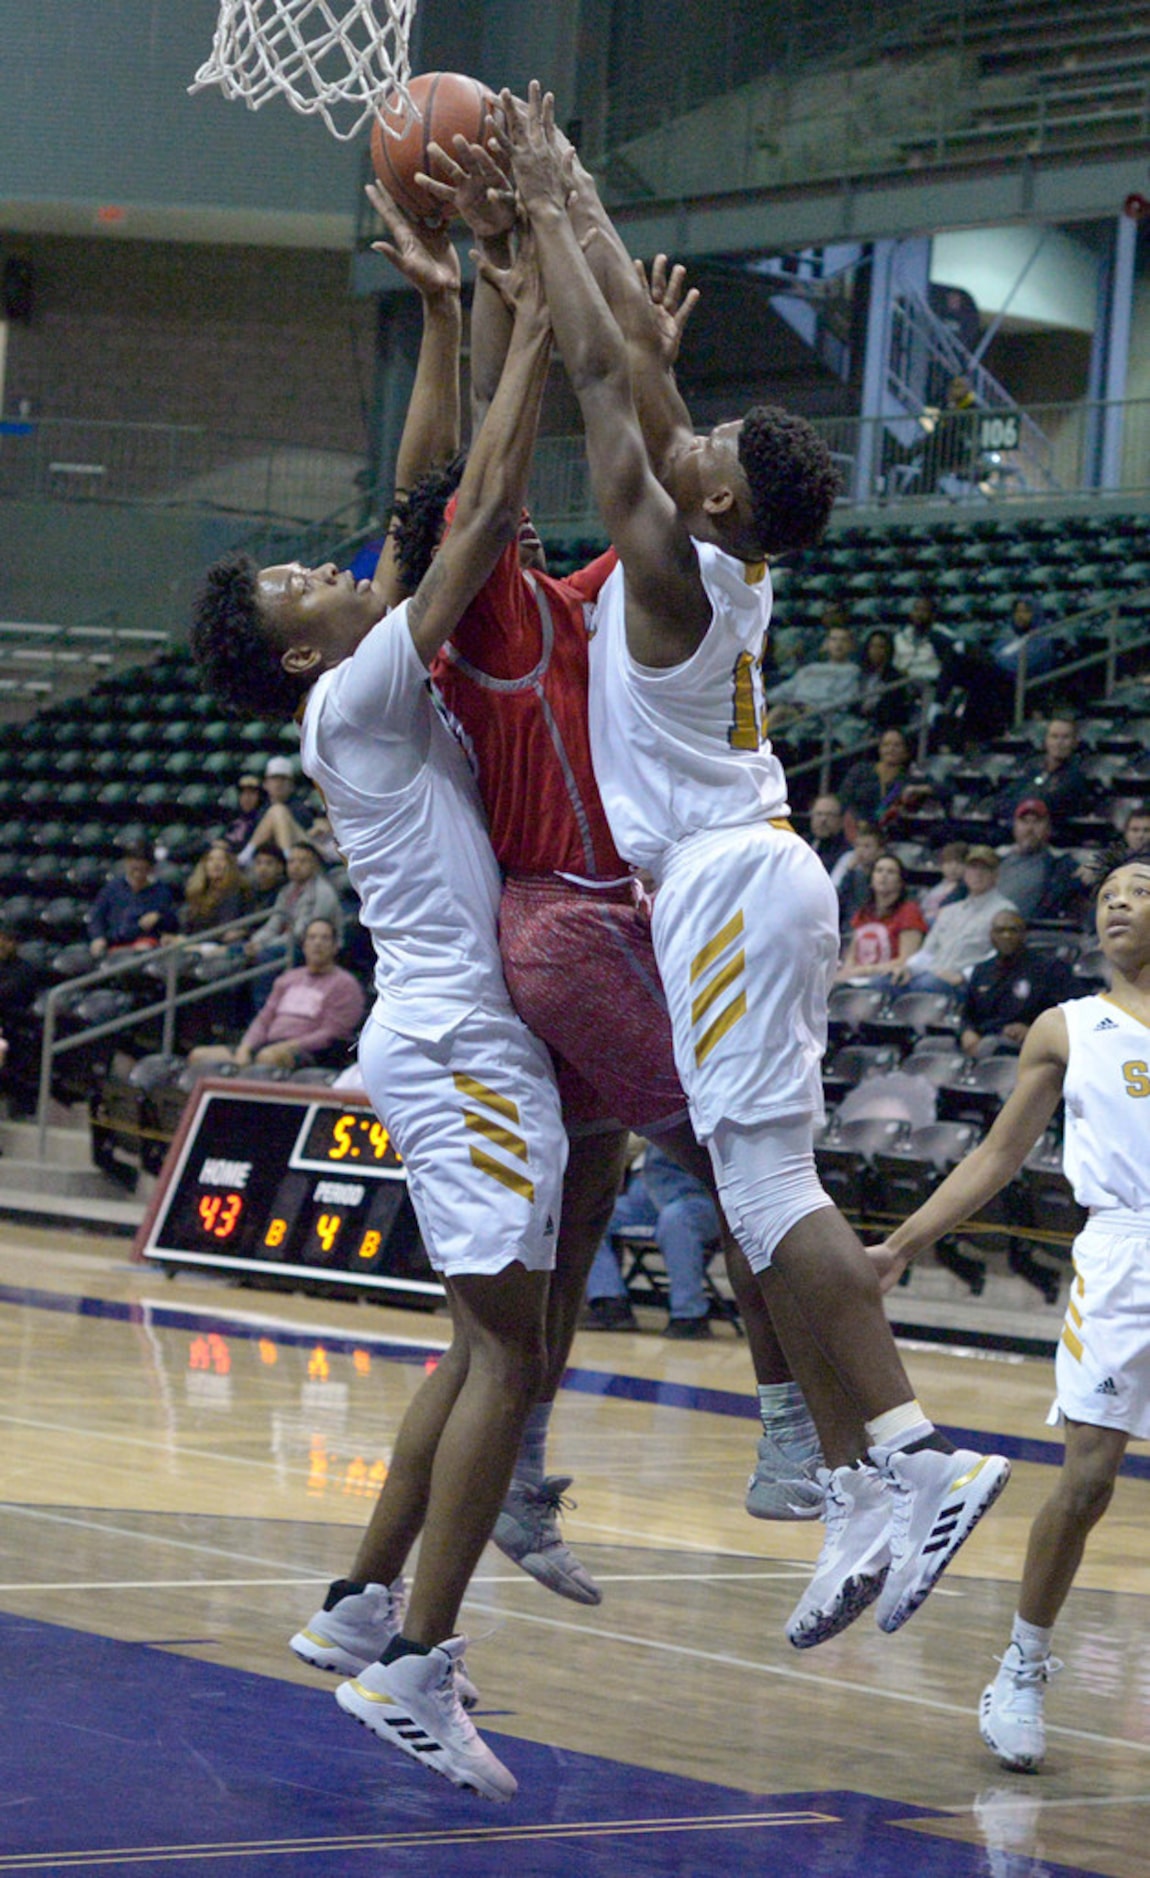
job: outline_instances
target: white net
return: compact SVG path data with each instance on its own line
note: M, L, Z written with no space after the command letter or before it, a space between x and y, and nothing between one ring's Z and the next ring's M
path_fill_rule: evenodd
M343 142L354 137L375 117L386 94L398 91L405 108L401 118L392 116L388 126L398 133L405 127L412 106L406 87L410 76L409 41L416 0L274 0L222 0L211 55L196 74L190 93L217 84L228 98L241 99L253 110L278 93L299 113L320 115L334 136Z

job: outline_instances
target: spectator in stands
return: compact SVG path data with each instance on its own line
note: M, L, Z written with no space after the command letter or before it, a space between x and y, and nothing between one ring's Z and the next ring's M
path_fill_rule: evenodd
M929 929L943 906L966 897L964 870L968 847L964 840L945 843L940 853L941 876L938 882L918 896Z
M813 625L789 624L772 625L765 656L764 675L769 686L792 675L800 667L816 659L830 632L848 627L847 616L842 606L835 602L829 602L823 607L818 623Z
M899 676L912 680L921 687L939 685L949 650L949 641L936 621L934 600L930 593L924 591L915 596L910 604L906 623L896 631L894 639L894 666Z
M977 844L969 848L963 870L967 897L942 908L922 947L909 958L894 966L884 982L914 990L953 990L964 983L967 972L991 951L990 929L998 912L1016 910L997 888L999 857L991 847Z
M226 922L241 919L251 910L251 891L247 879L226 839L222 838L212 843L191 871L186 884L184 905L180 913L180 928L185 935L203 933Z
M995 915L989 932L995 956L974 966L962 998L960 1045L967 1056L976 1057L1019 1050L1031 1024L1040 1013L1074 995L1075 985L1069 967L1054 955L1027 946L1027 925L1021 914L1004 909Z
M772 733L801 718L849 709L858 698L861 676L854 658L854 639L850 629L845 624L832 626L828 633L819 660L799 667L792 677L768 690Z
M299 943L309 923L318 918L329 920L335 932L338 946L342 941L342 915L336 892L324 874L320 855L309 842L300 839L291 846L287 859L287 882L279 891L268 919L251 934L247 942L248 954L253 958L283 945L291 932Z
M815 798L809 813L809 842L836 884L836 872L851 853L851 844L844 830L842 806L838 797L833 794L824 794Z
M883 848L881 833L873 825L865 822L857 822L855 829L850 861L835 883L839 903L840 931L845 934L849 933L853 917L869 899L871 871Z
M1131 854L1140 854L1150 851L1150 802L1139 805L1128 812L1123 827L1123 838L1126 846Z
M110 950L156 946L164 934L179 931L178 907L169 885L153 877L153 849L148 841L138 840L125 845L122 872L111 877L97 895L86 917L92 956L98 958Z
M253 912L263 910L270 913L280 892L286 884L286 861L279 847L273 843L266 843L257 848L246 871L249 888L249 911Z
M366 1000L357 979L337 965L338 936L331 920L313 917L303 935L304 964L278 974L267 999L236 1046L204 1045L190 1052L189 1061L198 1064L228 1062L241 1066L310 1067L321 1063L342 1064L362 1021Z
M1026 674L1031 678L1053 669L1058 654L1052 628L1046 626L1040 599L1021 596L1014 601L1009 628L992 643L990 655L995 666L1011 680L1010 695L1013 703L1013 683L1025 650Z
M611 1242L613 1234L630 1225L648 1227L662 1256L669 1284L669 1316L663 1335L671 1339L694 1340L711 1337L709 1303L703 1283L707 1257L721 1236L720 1221L710 1190L653 1145L647 1144L640 1169L634 1172L618 1199L588 1277L581 1328L616 1330L638 1328L620 1272L619 1259Z
M894 650L894 636L886 628L875 628L867 636L863 648L859 697L854 707L875 730L903 726L909 717L914 701L912 693L904 687L891 691L890 687L898 684L900 675L895 665Z
M1034 798L1044 802L1050 815L1052 838L1067 841L1066 823L1089 812L1093 798L1092 786L1077 755L1078 730L1075 718L1069 713L1059 712L1049 720L1044 735L1042 755L1038 762L1022 763L1011 780L984 801L983 807L995 820L997 839L1008 839L1016 808L1025 799Z
M838 979L870 979L889 972L892 964L909 958L921 948L928 928L921 908L908 892L901 864L893 854L879 855L871 870L869 899L852 918L850 944L837 973Z
M1016 907L1025 920L1047 921L1080 917L1083 907L1083 893L1072 856L1054 853L1050 846L1051 824L1046 803L1029 796L1019 803L1013 818L1013 844L1000 855L998 888Z
M240 776L236 786L238 809L235 817L226 829L224 838L233 853L239 854L248 850L254 838L256 829L264 813L260 780L255 774L249 772Z
M970 494L978 486L980 471L977 425L977 398L966 376L957 375L948 382L943 406L924 408L919 420L926 434L918 453L921 466L919 488L922 493L938 492L954 498Z
M16 1118L33 1113L37 1104L40 1058L40 1027L31 1008L40 988L39 976L34 967L19 955L19 935L14 925L0 920L0 1034L5 1044L5 1056L0 1065L0 1093L6 1097L10 1116Z
M887 839L896 836L901 822L933 794L930 783L913 772L911 746L904 732L892 726L880 736L876 757L859 760L849 768L838 790L848 830L854 821L862 820L874 824Z
M269 758L265 768L263 786L268 803L240 855L241 864L246 865L257 847L267 841L274 841L286 856L295 844L306 837L312 818L311 812L295 793L296 771L291 758L277 755Z

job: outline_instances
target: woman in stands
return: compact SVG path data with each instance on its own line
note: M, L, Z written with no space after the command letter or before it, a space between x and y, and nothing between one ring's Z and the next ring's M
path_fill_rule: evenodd
M891 964L909 957L921 947L927 928L921 907L909 896L901 864L893 854L883 854L874 862L870 878L870 898L851 920L852 933L847 952L837 971L837 980L866 980L889 971Z
M930 784L912 771L912 750L907 736L899 728L889 727L880 736L876 759L867 758L853 764L846 774L838 792L845 816L874 823L888 839L908 812L912 812L932 793Z
M226 922L241 919L251 908L251 891L247 880L227 842L214 840L193 869L186 884L184 904L180 913L180 928L185 935L203 933Z
M856 708L874 729L879 731L904 724L915 702L913 693L905 687L893 691L889 688L900 683L900 675L894 664L894 641L892 633L882 627L870 631L864 644L861 663L862 677L859 697Z

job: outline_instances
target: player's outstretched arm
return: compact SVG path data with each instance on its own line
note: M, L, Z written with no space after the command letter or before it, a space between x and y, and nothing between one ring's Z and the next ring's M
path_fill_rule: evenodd
M962 1161L911 1217L899 1225L884 1244L869 1248L884 1290L891 1288L913 1257L977 1213L1014 1177L1050 1122L1062 1094L1069 1048L1065 1018L1056 1007L1044 1012L1030 1029L1020 1057L1018 1082L984 1140Z
M627 585L627 638L632 655L644 665L671 666L691 655L706 632L712 615L694 549L682 518L651 470L631 393L625 340L592 274L567 212L564 166L554 139L553 101L532 81L526 106L505 91L501 98L519 193L533 229L557 346L583 415L591 479L603 521L623 563Z
M512 262L511 237L515 222L515 196L504 169L486 149L457 134L450 153L434 142L429 147L430 172L419 172L415 180L443 203L445 209L462 218L472 233L478 256L496 270L506 270ZM476 277L471 316L470 345L470 396L472 436L477 434L497 388L511 337L512 312L490 278L480 270Z
M446 229L422 228L406 217L377 182L367 187L367 194L386 225L392 238L373 243L420 293L423 325L415 378L397 456L395 490L406 491L428 470L450 461L460 447L459 355L461 332L460 268ZM397 604L407 591L400 577L389 532L371 582L384 611Z
M499 385L483 425L471 449L458 493L455 520L408 608L408 627L420 658L428 666L482 586L519 526L550 357L551 328L533 243L529 238L520 241L515 265L498 279L516 309L510 344ZM493 282L496 272L483 262Z

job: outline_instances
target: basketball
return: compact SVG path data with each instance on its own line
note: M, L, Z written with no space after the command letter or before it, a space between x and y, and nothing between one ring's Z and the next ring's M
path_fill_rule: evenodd
M371 152L373 167L380 184L405 213L424 224L441 224L445 218L444 204L415 183L416 172L430 173L429 147L434 141L450 154L454 137L459 133L470 142L484 142L495 97L488 88L469 76L456 73L429 73L411 79L409 90L420 115L404 125L402 107L396 93L388 97L372 129Z

